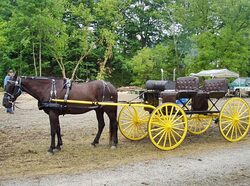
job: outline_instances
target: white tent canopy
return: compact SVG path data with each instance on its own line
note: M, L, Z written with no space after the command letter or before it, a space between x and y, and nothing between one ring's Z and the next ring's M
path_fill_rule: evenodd
M236 73L232 71L230 71L227 69L214 69L212 70L204 70L197 73L191 73L190 76L208 76L214 78L220 78L235 77L239 77L239 74Z

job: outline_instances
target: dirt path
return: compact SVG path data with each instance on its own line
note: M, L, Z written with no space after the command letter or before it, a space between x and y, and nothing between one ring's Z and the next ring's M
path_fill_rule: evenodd
M0 185L230 185L249 185L250 177L250 134L243 140L237 143L230 143L224 140L218 130L218 126L213 124L204 135L196 136L188 134L181 146L174 150L166 152L156 149L147 138L138 142L132 142L126 139L119 133L119 147L115 150L110 150L108 146L108 125L106 127L98 147L93 149L89 145L92 141L96 132L97 124L94 112L76 116L68 115L60 118L61 122L64 144L62 151L52 156L48 156L46 153L50 140L48 119L47 115L37 109L37 103L34 99L24 94L19 97L17 105L22 109L17 109L14 115L6 114L4 108L0 107ZM133 95L123 94L119 95L120 100L132 99Z
M244 141L237 146L233 145L233 148L219 149L212 152L207 152L191 154L183 156L166 158L159 160L145 161L116 168L111 168L99 171L92 171L87 173L72 175L55 175L43 177L37 177L32 179L14 180L7 182L3 182L3 185L21 185L25 186L32 185L60 185L64 186L71 185L89 185L98 186L104 185L108 186L115 185L129 186L138 185L217 185L221 186L228 185L249 185L250 177L250 147L249 142Z

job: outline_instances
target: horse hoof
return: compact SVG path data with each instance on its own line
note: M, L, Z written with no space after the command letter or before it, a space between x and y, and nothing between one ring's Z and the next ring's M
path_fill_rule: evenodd
M53 152L55 152L55 153L60 151L62 149L56 149L58 148L54 149L53 148Z
M112 145L111 148L112 150L117 148L117 146Z
M91 142L90 147L95 148L96 146L96 145L92 143Z
M49 156L51 156L55 153L48 151L46 155Z

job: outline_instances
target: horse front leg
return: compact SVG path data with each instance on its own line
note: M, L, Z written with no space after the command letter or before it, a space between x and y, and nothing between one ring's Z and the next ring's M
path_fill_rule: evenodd
M53 151L55 148L55 137L56 133L58 135L58 139L62 140L61 139L60 129L59 120L59 115L54 112L55 111L50 111L49 114L50 125L51 133L51 142L50 146L48 150L49 153L53 153ZM59 145L59 140L58 143ZM60 143L62 143L61 141ZM60 145L59 146L60 148Z
M96 146L96 144L100 143L99 142L99 140L105 125L104 118L103 116L104 112L102 109L96 109L98 110L94 110L96 111L96 115L98 122L98 131L94 140L91 144L91 145Z
M56 151L60 151L61 149L61 147L63 144L61 136L61 130L59 120L58 122L58 126L56 127L57 129L56 128L56 133L58 141L57 146L55 148Z

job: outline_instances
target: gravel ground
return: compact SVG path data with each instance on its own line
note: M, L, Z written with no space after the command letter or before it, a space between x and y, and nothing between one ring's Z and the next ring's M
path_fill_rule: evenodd
M95 186L104 185L121 185L125 186L140 185L222 185L249 185L250 177L250 147L249 143L241 143L240 146L235 146L231 149L219 149L213 152L196 154L191 154L187 157L175 157L168 159L163 159L159 160L142 162L130 165L99 171L92 171L88 173L73 175L55 175L30 179L6 181L1 184L4 185L21 185L25 186L32 185L59 185L63 186L72 185L97 185Z
M219 137L218 130L211 128L209 135L204 135L200 137L192 136L188 135L183 145L174 150L164 153L153 147L145 145L145 152L150 150L150 154L145 157L141 157L133 161L107 167L95 166L91 169L75 172L56 171L52 174L32 174L28 176L21 174L7 178L3 170L0 174L0 185L88 185L92 186L107 185L122 185L126 186L139 185L249 185L250 179L250 144L249 135L243 140L237 143L230 143ZM48 118L44 120L47 116L36 108L36 101L27 95L22 95L18 100L18 104L23 110L17 110L13 117L4 113L4 108L0 108L0 129L2 133L10 129L14 131L19 129L33 131L41 131L41 133L47 133L49 129L49 125L40 123L48 123ZM74 116L74 123L71 116L67 116L63 118L63 131L82 129L83 125L85 130L83 134L93 133L97 126L90 123L96 122L94 112L89 112L83 120L80 116ZM0 159L0 165L7 167L11 170L11 166L6 166L5 155L9 158L15 155L3 154L3 159ZM121 138L120 148L128 146L133 146L133 144ZM1 152L5 152L6 148L10 147L6 144L10 140L0 142ZM124 93L119 95L121 100L133 97ZM159 158L149 158L150 155L154 156L158 154ZM83 121L80 127L77 121L79 120ZM150 142L146 141L138 145L144 145ZM136 145L132 152L136 154ZM45 139L48 144L49 138ZM19 140L24 141L25 137ZM31 136L32 141L35 136ZM28 116L27 111L31 113ZM121 151L118 147L117 151ZM131 159L135 158L131 156Z

